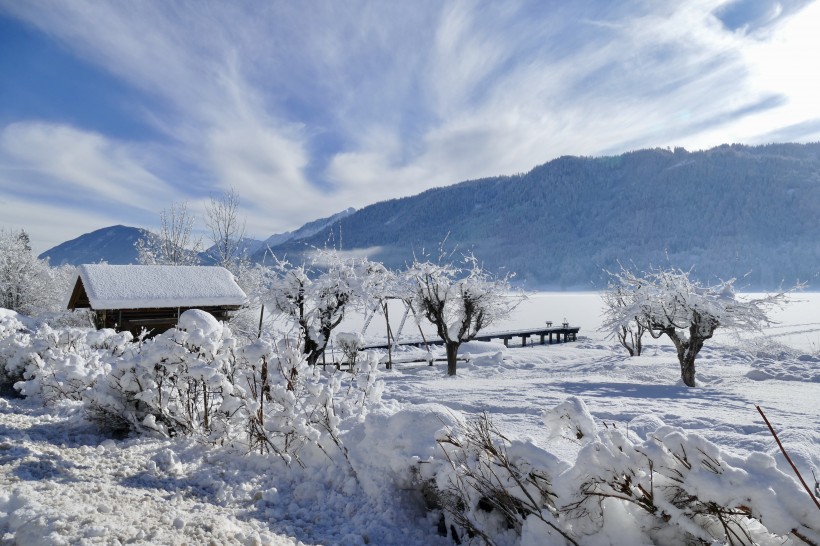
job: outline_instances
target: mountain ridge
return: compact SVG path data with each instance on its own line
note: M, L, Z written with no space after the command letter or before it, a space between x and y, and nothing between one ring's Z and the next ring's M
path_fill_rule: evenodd
M350 207L328 217L322 218L307 223L295 230L273 235L261 243L260 247L251 254L252 261L257 262L263 262L268 253L268 249L283 245L289 242L304 239L312 236L323 231L324 229L342 219L356 212L356 208Z
M253 258L259 262L269 250L292 261L306 258L316 248L324 248L340 231L344 233L344 251L355 251L396 269L445 241L447 249L473 253L491 270L516 272L520 281L530 288L571 289L597 289L606 285L607 272L625 265L639 270L658 265L680 267L707 281L733 277L740 278L739 287L771 289L800 280L816 283L820 264L820 143L803 144L725 145L692 153L682 148L637 150L613 156L592 157L562 156L520 174L484 178L426 190L416 195L388 200L307 223L296 231L271 236Z
M639 269L669 265L692 271L706 281L737 276L747 288L773 288L800 280L817 280L820 260L820 144L725 145L691 153L682 148L638 150L614 156L592 157L563 156L518 175L491 177L428 190L417 195L371 204L327 228L345 233L345 250L376 248L370 257L399 268L419 249L435 249L443 239L465 251L472 251L492 270L517 272L520 279L530 286L552 288L600 288L606 284L607 272L624 265ZM292 257L327 240L323 233L301 241L286 243L272 250Z

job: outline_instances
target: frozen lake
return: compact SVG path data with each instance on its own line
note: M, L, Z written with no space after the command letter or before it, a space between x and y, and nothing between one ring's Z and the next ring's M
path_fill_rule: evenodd
M600 292L536 292L528 295L505 322L488 326L486 332L544 327L547 320L557 326L566 321L581 328L579 336L591 340L604 341L608 334L600 331L602 306ZM742 341L754 338L774 341L798 350L813 353L820 351L820 292L807 292L792 295L783 309L774 309L770 315L774 323L759 332L749 332L741 336ZM378 312L370 322L364 334L369 341L382 341L386 334L384 316ZM348 315L338 331L362 331L365 320L363 311L355 311ZM396 332L405 312L404 306L399 302L392 302L389 309L391 326ZM401 333L401 338L419 338L420 334L412 315L408 315ZM720 328L715 337L719 343L732 344L738 341L737 336ZM421 326L426 336L434 336L434 329L422 319ZM741 298L759 297L763 294L741 294ZM664 339L656 343L666 343ZM651 338L647 334L646 341Z

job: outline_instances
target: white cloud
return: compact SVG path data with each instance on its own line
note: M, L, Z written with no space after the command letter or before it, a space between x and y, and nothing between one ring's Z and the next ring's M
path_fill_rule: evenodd
M413 142L397 131L384 144L363 142L364 147L335 156L327 172L342 187L357 187L357 191L381 198L390 195L415 193L429 187L472 178L524 171L562 154L595 155L645 147L680 145L697 148L753 139L761 126L782 127L784 107L801 95L794 88L760 74L759 59L746 51L778 47L778 36L793 35L816 41L812 32L801 33L790 30L797 16L772 31L773 40L761 42L760 37L729 32L712 13L721 2L703 1L678 4L633 4L612 14L603 7L596 15L600 20L573 21L579 38L574 42L557 43L555 21L484 9L463 10L461 5L450 4L437 31L437 49L429 64L428 91L421 95L433 97L428 107L436 113L436 122L429 125L419 141ZM819 49L801 41L791 74L807 63L804 57ZM397 160L396 148L416 148L418 152L407 161ZM808 98L814 88L801 82ZM800 27L812 29L809 17ZM806 119L806 109L795 117Z
M110 208L123 207L135 207L146 211L155 210L157 200L171 201L176 195L162 180L147 169L146 165L152 161L147 150L108 139L101 135L78 130L69 126L32 122L17 122L0 129L0 185L6 192L33 196L38 199L67 198L85 202L92 206L102 204Z
M767 134L779 127L799 124L808 120L820 120L818 101L820 94L820 65L817 61L817 53L820 49L820 4L814 2L802 10L798 15L785 20L775 29L767 39L752 44L744 53L756 84L764 88L781 93L788 98L788 102L776 111L767 113L743 126L738 130L746 134ZM817 139L820 135L815 132L804 137Z
M252 225L262 224L263 210L269 229L293 227L291 222L278 222L276 210L287 210L288 200L311 200L316 193L302 172L309 159L304 149L304 139L297 124L279 120L276 113L270 113L263 91L248 83L246 75L255 62L253 38L263 37L253 10L233 9L232 5L217 3L168 4L161 3L103 4L79 1L70 3L12 4L10 10L57 38L78 54L163 102L160 110L146 112L147 119L175 140L165 153L174 155L197 168L197 176L193 177L182 169L166 175L167 181L194 201L211 192L217 193L234 187L251 207ZM152 206L157 211L167 206L168 201L156 196Z
M99 228L123 223L121 215L114 209L77 209L66 206L58 200L52 203L40 201L35 206L27 199L10 195L5 192L0 198L0 228L15 230L23 229L29 234L33 253L37 255L57 245Z

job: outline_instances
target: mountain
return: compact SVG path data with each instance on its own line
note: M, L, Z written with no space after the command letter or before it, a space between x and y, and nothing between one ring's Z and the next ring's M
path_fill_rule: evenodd
M692 153L681 148L640 150L608 157L561 157L521 174L475 180L429 190L415 196L381 202L356 210L352 209L306 224L296 231L271 236L253 256L254 261L270 263L267 248L293 262L316 248L338 245L343 233L342 247L399 269L415 256L436 255L441 242L457 253L471 251L491 270L516 272L516 278L529 288L600 288L606 284L606 270L672 265L689 271L705 282L737 277L739 286L750 289L772 289L803 279L816 289L820 283L820 143L803 144L773 144L762 146L725 145ZM135 263L134 243L144 231L117 225L90 233L41 254L53 263Z
M243 237L240 241L237 249L240 256L243 255L251 256L260 249L264 248L265 242L248 237ZM219 260L216 245L212 245L212 246L198 254L203 265L211 265L217 263Z
M681 148L641 150L608 157L561 157L523 174L469 181L407 197L373 204L330 224L311 236L270 246L275 254L291 258L326 245L329 233L344 232L344 251L357 250L396 269L426 252L437 253L440 242L446 238L446 248L472 252L491 270L512 271L531 288L601 288L606 282L605 270L615 270L622 264L639 269L670 265L689 270L704 281L737 277L739 286L769 289L801 279L817 286L820 252L820 143L755 146L725 145L705 151L689 152Z
M295 231L278 234L274 234L263 242L260 247L252 256L252 260L258 262L265 262L265 256L268 252L268 248L273 248L289 242L301 240L321 233L325 238L328 232L325 228L332 225L356 212L356 208L349 208L329 217L318 219L305 224Z
M143 237L148 231L139 228L117 225L104 228L85 234L56 246L39 255L40 259L49 259L49 263L53 266L68 264L74 265L98 263L102 261L116 265L137 263L138 254L135 245L136 241Z
M133 245L149 231L142 229L119 225L100 229L63 243L48 250L40 255L41 259L49 258L51 265L56 266L67 264L77 265L105 261L111 264L138 264L138 253ZM247 255L253 255L256 261L263 261L267 246L275 246L284 242L303 239L318 233L328 226L353 213L356 209L350 208L331 216L312 221L291 232L273 235L265 241L261 241L247 237L242 239L242 246ZM209 265L215 263L215 248L211 247L199 254L202 264Z

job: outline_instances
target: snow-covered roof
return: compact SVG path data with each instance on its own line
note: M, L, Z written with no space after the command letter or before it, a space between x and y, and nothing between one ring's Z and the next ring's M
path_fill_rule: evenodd
M211 266L97 265L78 265L77 272L93 309L130 309L215 306L238 306L246 302L247 296L235 281L233 276L226 268Z

